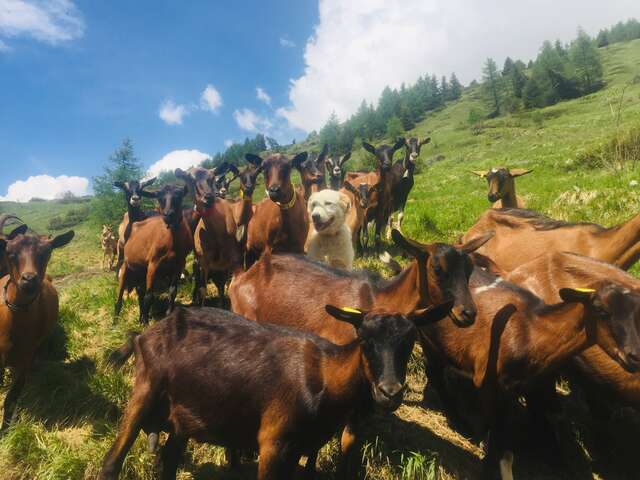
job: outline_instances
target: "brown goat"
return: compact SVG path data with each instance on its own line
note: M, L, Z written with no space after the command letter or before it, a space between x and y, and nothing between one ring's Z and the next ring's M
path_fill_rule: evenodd
M346 223L352 233L352 239L354 245L360 253L363 249L361 241L361 233L364 227L365 221L365 213L369 207L369 203L372 193L376 186L370 186L364 182L359 184L358 188L354 187L352 183L345 181L342 188L338 190L349 197L351 203L351 207L347 214Z
M496 235L477 252L494 261L501 270L508 272L544 253L566 251L587 256L613 264L624 270L628 270L640 257L640 215L635 216L626 222L615 227L607 228L591 223L572 223L554 220L534 211L515 209L489 209L481 215L477 222L468 231L462 239L473 238L489 231L494 231Z
M115 259L117 252L117 240L110 225L103 225L101 236L101 245L103 252L102 265L102 269L110 271L113 269Z
M381 184L378 172L348 172L346 175L346 181L359 190L362 198L365 192L368 198L367 205L364 209L364 215L362 227L359 236L359 249L361 252L368 246L369 240L369 224L375 220Z
M7 223L15 220L22 222L16 215L10 214L0 214L0 239L6 239L5 235L3 231ZM0 279L8 273L8 269L4 264L0 254ZM26 225L23 224L23 227L20 233L25 233L27 229ZM17 232L12 231L13 234L17 234Z
M126 455L141 429L154 430L161 428L169 431L169 437L161 452L160 479L174 479L188 439L219 444L231 448L259 449L258 480L279 480L292 478L300 457L316 451L343 426L354 410L375 405L388 411L398 409L403 397L407 365L416 337L416 327L441 319L447 314L450 304L403 315L378 311L368 313L326 305L326 310L354 331L353 340L345 345L335 345L317 336L273 325L261 325L231 313L216 309L178 309L163 321L155 324L112 356L113 363L122 364L134 351L136 364L135 385L113 446L106 455L98 479L117 480ZM347 479L344 470L339 466L338 477Z
M262 163L260 157L248 156L247 161L247 166L238 174L240 181L240 198L235 201L233 209L234 217L237 227L237 239L241 244L244 253L246 249L246 245L248 225L254 213L253 195L257 184L258 177L262 171Z
M127 208L127 212L124 213L123 218L118 228L117 258L116 265L116 275L118 275L124 258L124 246L131 233L132 225L136 222L144 220L150 216L154 216L155 212L147 212L141 209L141 205L143 194L146 188L152 185L156 179L156 176L145 181L139 181L135 180L127 181L118 181L114 182L113 186L124 191Z
M640 365L640 341L634 320L618 307L619 290L609 285L594 290L563 288L558 292L564 303L549 306L533 294L482 269L475 268L470 283L473 298L478 310L476 322L464 330L455 328L446 321L420 329L420 339L427 364L427 377L441 395L445 408L455 403L446 391L443 375L444 367L451 366L470 378L479 391L484 417L488 423L491 440L484 461L484 477L491 478L499 466L503 479L512 478L511 467L513 455L507 416L504 411L510 397L524 393L537 381L552 374L573 356L596 344L630 371L636 371Z
M580 255L564 252L555 252L541 256L519 267L508 275L506 279L529 290L549 303L558 302L558 289L560 285L573 288L580 286L594 289L598 289L608 285L613 285L621 292L617 307L627 312L636 322L640 322L640 280L607 263ZM580 384L590 393L588 399L592 405L603 405L602 394L607 394L605 398L613 396L619 401L640 410L640 373L631 373L620 367L619 363L613 360L600 347L592 346L576 356L572 361L573 378L578 374ZM596 408L593 413L600 413L601 408ZM551 394L555 391L554 385L551 385ZM619 352L623 357L626 352Z
M393 207L393 202L392 193L393 189L400 181L402 177L399 173L392 168L393 164L393 157L394 153L405 145L405 138L399 138L393 146L382 145L377 148L367 142L363 142L363 148L376 157L378 168L377 172L379 177L378 197L374 215L375 225L375 236L374 243L377 250L380 246L380 238L382 230L387 226Z
M47 264L54 249L62 247L71 241L74 235L73 230L52 238L25 234L26 226L19 226L5 238L0 239L0 256L9 273L0 279L0 290L2 297L0 304L0 382L4 375L4 367L13 369L13 381L4 402L4 414L0 431L4 431L14 420L18 398L24 386L38 348L54 329L58 321L58 295L46 273Z
M300 167L307 157L307 152L298 153L292 160L281 154L273 154L263 160L257 155L247 154L247 159L251 158L254 162L262 165L268 197L257 204L254 214L249 224L247 242L247 265L253 264L267 248L275 252L303 253L309 227L308 215L303 194L295 189L291 181L291 169Z
M492 208L525 208L526 205L523 199L516 194L515 182L515 178L521 176L531 173L533 169L509 169L503 168L493 168L488 171L472 171L472 173L487 180L489 189L488 196L488 200L493 204Z
M398 245L416 258L410 266L392 280L387 282L372 278L361 272L337 270L300 256L286 255L265 255L247 271L234 275L229 291L233 311L257 322L279 324L316 334L338 344L347 344L355 339L353 328L335 320L321 308L327 300L343 305L352 305L358 309L398 311L405 313L434 304L440 304L453 297L454 302L450 315L454 323L463 326L473 323L477 309L470 300L468 288L468 277L473 267L467 254L480 246L488 237L477 239L457 249L445 244L425 245L406 239L394 229L393 238ZM350 425L343 436L343 453L348 464L356 437L355 427ZM312 456L307 469L316 468Z
M178 282L185 266L186 257L193 248L193 237L182 211L182 201L187 192L187 187L167 185L157 192L146 192L146 195L156 197L161 216L149 218L133 225L131 235L124 248L124 263L119 275L119 286L115 309L116 317L120 313L124 291L135 287L139 302L141 324L147 324L153 300L153 291L164 278L169 282L169 313L173 308L177 292Z
M311 194L327 188L326 179L324 171L324 162L328 152L328 145L325 145L323 149L317 158L310 157L300 163L297 168L300 174L305 202L308 201Z

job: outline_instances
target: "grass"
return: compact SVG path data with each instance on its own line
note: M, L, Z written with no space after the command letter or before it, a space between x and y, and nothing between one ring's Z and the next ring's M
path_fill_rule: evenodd
M432 143L422 148L423 161L441 154L445 159L420 170L406 210L404 232L422 241L454 241L488 207L486 183L467 172L499 165L534 168L535 172L517 180L517 190L530 207L566 220L588 220L611 226L637 213L640 196L638 173L631 164L619 168L595 167L580 160L601 152L621 133L640 127L640 83L627 85L619 126L611 111L611 98L640 73L640 41L609 46L603 50L607 87L601 92L534 112L523 112L490 120L468 119L484 109L476 91L467 91L461 100L429 116L409 134L432 136ZM19 404L19 420L0 441L0 478L7 479L87 479L96 477L102 458L114 439L118 420L131 389L131 367L117 373L105 365L105 353L124 341L128 330L138 329L136 299L127 299L120 319L114 325L112 315L116 284L113 273L101 271L100 228L86 220L73 228L77 235L69 246L54 253L48 269L59 291L61 303L60 327L36 364ZM410 363L409 388L405 402L395 415L375 417L367 423L362 459L365 476L370 479L472 479L480 470L481 445L451 429L438 408L437 399L429 399L426 408L420 403L425 377L418 348ZM590 415L576 391L563 397L567 426L562 443L572 461L572 477L613 479L634 477L635 440L640 430L640 421L633 412L621 411L609 425L600 426ZM256 464L248 461L238 473L227 470L222 448L191 442L179 479L240 479L255 476ZM0 212L14 212L40 233L47 234L50 217L63 216L81 204L53 202L33 202L26 204L0 203ZM126 460L122 479L153 479L152 458L146 451L145 439L140 436ZM533 455L516 454L515 471L517 478L562 478ZM335 439L322 450L319 461L321 479L332 478L339 448ZM357 266L385 272L379 261L370 257L357 260ZM353 153L354 164L366 164L370 160L362 150ZM189 285L180 289L178 300L189 304ZM298 144L296 150L318 146ZM528 449L526 437L520 443Z

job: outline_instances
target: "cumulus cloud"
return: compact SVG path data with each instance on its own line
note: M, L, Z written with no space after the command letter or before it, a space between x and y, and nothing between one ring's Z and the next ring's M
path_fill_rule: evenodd
M171 100L165 100L161 105L159 111L159 116L163 121L169 125L178 125L182 124L184 117L189 114L189 110L186 106L181 104L177 104Z
M273 124L269 119L258 114L247 108L242 108L244 109L234 111L233 116L238 126L242 129L249 132L265 132L272 128Z
M279 38L279 42L282 47L287 48L293 48L297 45L285 35L284 35Z
M257 99L261 101L270 106L271 106L271 98L264 89L258 86L256 89L256 95Z
M506 56L527 60L534 57L543 40L560 38L566 42L575 36L578 24L593 34L599 29L640 12L638 0L611 0L604 10L599 0L535 0L478 2L474 0L351 0L319 0L319 24L305 46L305 70L301 77L291 80L288 106L279 110L279 114L288 120L290 125L308 131L320 128L334 110L342 121L355 111L363 99L375 103L385 85L398 88L403 82L411 83L426 72L445 76L455 71L460 79L467 82L480 76L482 64L487 57L494 57L500 64Z
M225 147L227 147L227 148L233 145L234 144L233 140L229 139L226 139L224 142Z
M215 113L222 105L222 98L218 90L212 85L208 84L204 90L201 95L201 108Z
M164 171L172 171L177 168L185 170L193 166L196 166L200 164L205 160L209 158L209 155L198 150L195 149L191 150L175 150L168 153L161 158L161 159L150 166L147 172L147 177L155 176Z
M89 180L83 177L62 175L57 177L53 177L49 175L29 176L26 180L18 180L9 186L7 193L4 197L0 196L0 201L5 201L26 202L35 197L45 199L51 199L58 198L63 194L69 191L78 196L89 195Z
M0 0L0 36L7 38L18 37L29 37L53 45L71 41L84 36L85 24L81 14L72 0Z

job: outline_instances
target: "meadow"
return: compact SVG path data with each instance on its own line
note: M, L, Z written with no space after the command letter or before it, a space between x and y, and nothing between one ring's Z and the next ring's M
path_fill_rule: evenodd
M461 99L430 115L406 136L431 136L433 142L422 149L420 169L405 213L404 234L422 241L455 241L488 206L486 183L469 172L497 166L532 168L535 172L517 180L517 190L530 207L556 218L614 225L637 213L640 196L640 185L636 162L640 161L640 40L601 48L607 86L597 93L540 110L519 112L489 120L470 121L471 112L484 110L478 89L467 89ZM131 390L131 367L116 372L106 365L107 352L123 343L128 331L137 329L137 300L127 299L121 317L114 322L112 313L116 287L115 274L101 270L100 226L88 219L73 228L77 235L68 247L55 252L48 269L61 297L60 327L40 356L19 404L18 422L0 439L0 479L88 479L96 477L102 458L114 439L119 416ZM479 472L482 450L478 439L465 437L452 430L438 408L438 398L429 398L425 408L421 402L425 380L420 353L417 348L410 366L409 390L404 404L393 416L375 417L369 422L362 459L367 479L471 479ZM560 474L544 464L524 436L514 466L516 478L632 478L637 464L634 439L640 431L640 417L628 410L620 410L609 424L601 425L591 418L578 391L571 391L563 384L562 452L569 460L571 474ZM240 472L228 471L222 448L192 443L178 477L182 479L230 479L253 478L256 463L246 462ZM58 202L31 202L26 204L0 203L0 212L16 213L37 232L47 233L48 220L75 206ZM151 479L153 459L141 434L127 458L122 479ZM331 478L337 455L336 440L323 449L319 462L321 478ZM374 268L388 274L375 258L358 259L358 267ZM360 150L353 153L353 166L369 163L366 152ZM178 301L189 304L190 284L181 285ZM319 151L321 146L303 142L290 149ZM0 400L4 399L8 379L0 391ZM523 422L522 411L512 421ZM640 266L631 270L640 275Z

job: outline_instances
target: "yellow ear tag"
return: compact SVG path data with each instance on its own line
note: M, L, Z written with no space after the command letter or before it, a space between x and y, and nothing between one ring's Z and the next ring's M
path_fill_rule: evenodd
M596 290L588 288L574 288L575 291L582 293L596 293Z
M342 307L341 310L346 313L350 313L361 314L362 312L360 310L349 307Z

